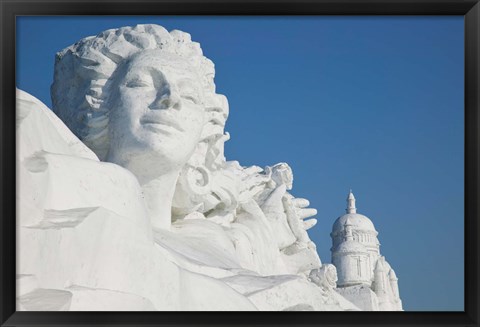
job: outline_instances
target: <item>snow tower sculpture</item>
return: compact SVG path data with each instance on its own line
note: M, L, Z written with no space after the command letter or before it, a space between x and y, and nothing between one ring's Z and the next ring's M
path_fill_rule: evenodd
M377 237L378 233L370 219L364 215L358 214L355 203L356 200L351 190L347 199L346 214L340 217L334 222L331 235L332 239L332 263L336 266L338 276L337 291L363 310L372 311L402 311L402 304L399 294L398 279L393 269L380 253L380 244Z

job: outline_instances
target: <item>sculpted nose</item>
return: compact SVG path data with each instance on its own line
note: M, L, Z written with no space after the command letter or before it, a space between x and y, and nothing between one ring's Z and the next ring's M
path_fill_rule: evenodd
M156 98L153 103L148 107L153 110L162 109L168 109L170 108L179 109L180 103L180 99L176 92L173 92L169 89L168 89L158 93Z

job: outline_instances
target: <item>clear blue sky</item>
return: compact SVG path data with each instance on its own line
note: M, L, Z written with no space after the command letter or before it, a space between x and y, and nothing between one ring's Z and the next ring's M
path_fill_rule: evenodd
M141 23L157 23L168 29L179 29L190 33L195 41L200 42L205 54L216 63L216 89L228 97L231 113L226 128L232 138L226 145L227 160L239 160L242 165L270 165L280 162L288 162L294 171L294 196L307 198L318 211L318 225L310 232L323 262L330 262L331 227L335 219L344 213L348 191L351 187L356 195L358 211L372 219L379 233L382 251L397 273L405 310L463 310L464 260L463 237L464 223L464 114L463 17L340 17L99 17L22 17L17 19L17 86L51 106L49 90L53 78L54 53L84 37L97 34L106 29Z

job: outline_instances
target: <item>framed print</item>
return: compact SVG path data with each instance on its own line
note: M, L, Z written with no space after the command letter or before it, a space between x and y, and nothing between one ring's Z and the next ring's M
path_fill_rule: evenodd
M1 326L44 325L248 325L353 325L357 324L478 326L478 212L479 6L477 1L279 2L227 2L102 1L93 6L87 1L19 1L2 1L2 119Z

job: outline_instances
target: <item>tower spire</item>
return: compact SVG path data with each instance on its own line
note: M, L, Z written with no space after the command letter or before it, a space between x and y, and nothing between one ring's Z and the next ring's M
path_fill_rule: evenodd
M350 188L349 196L348 194L347 201L347 207L346 211L348 214L352 213L356 213L355 201L356 201L351 189Z

